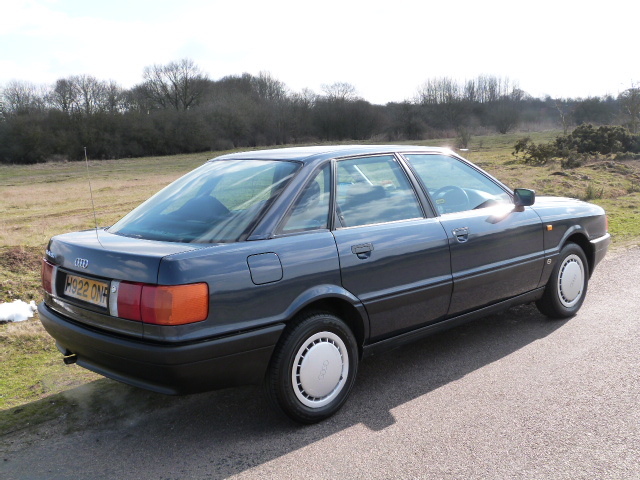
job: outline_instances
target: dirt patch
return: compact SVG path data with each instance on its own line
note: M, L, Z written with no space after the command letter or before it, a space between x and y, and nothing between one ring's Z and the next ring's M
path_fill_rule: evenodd
M17 246L0 249L0 266L11 272L20 273L27 271L39 270L43 256L42 248L38 247Z
M39 301L43 295L40 283L41 260L43 256L44 247L14 246L9 247L0 247L0 302L10 302L14 300L19 299L27 302L31 300Z
M608 160L606 161L589 164L590 167L595 170L603 170L625 176L633 176L640 179L639 171L640 173L640 160L630 160L622 162L618 161Z

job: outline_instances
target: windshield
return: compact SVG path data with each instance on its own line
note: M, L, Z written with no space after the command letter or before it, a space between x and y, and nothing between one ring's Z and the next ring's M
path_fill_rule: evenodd
M131 237L175 242L204 243L235 242L250 231L255 222L287 184L299 167L298 163L283 161L236 160L230 161L221 160L207 163L172 183L135 209L110 228L108 232Z

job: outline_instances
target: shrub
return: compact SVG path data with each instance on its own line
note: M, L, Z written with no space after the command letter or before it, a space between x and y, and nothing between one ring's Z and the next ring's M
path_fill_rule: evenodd
M628 130L620 126L611 126L607 125L594 128L592 124L578 126L574 131L565 136L561 136L556 139L556 146L561 150L574 150L578 153L589 153L612 154L622 152L632 152L636 153L640 152L640 136L631 134Z
M562 168L569 169L576 168L581 166L585 164L587 159L585 154L579 154L574 151L569 151L565 159L561 160L561 164Z
M538 166L546 164L550 160L558 155L558 149L554 143L540 144L536 144L531 141L530 137L525 137L515 142L513 155L517 157L521 155L525 163Z
M604 187L601 188L599 192L592 183L589 183L586 188L585 194L582 199L588 201L590 200L603 198L604 192Z
M640 135L633 135L626 129L620 126L601 126L596 128L590 125L581 125L569 134L559 136L552 142L545 144L535 144L528 136L517 141L514 147L513 155L522 157L525 163L533 165L543 165L553 158L561 158L561 164L563 168L574 168L584 165L589 155L616 155L615 159L622 158L637 158L636 154L640 154Z
M456 143L458 148L468 148L469 143L472 137L470 129L466 127L461 127L457 129Z

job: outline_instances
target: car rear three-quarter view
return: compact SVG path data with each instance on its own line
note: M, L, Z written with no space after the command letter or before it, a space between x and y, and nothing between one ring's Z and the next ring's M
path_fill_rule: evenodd
M238 153L215 158L166 187L111 227L53 236L41 265L45 300L39 307L40 318L66 360L125 383L167 394L185 394L244 384L263 384L269 399L290 418L307 424L321 420L340 410L354 385L360 358L520 303L535 302L545 315L562 318L575 315L584 300L590 275L610 244L602 208L572 199L538 197L529 189L510 189L480 169L446 149L403 146L320 146Z

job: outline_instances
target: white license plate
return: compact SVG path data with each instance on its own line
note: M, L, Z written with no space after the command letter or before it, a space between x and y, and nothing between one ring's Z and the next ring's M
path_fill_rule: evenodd
M67 275L66 278L64 290L64 295L106 308L108 304L108 292L109 286L108 282L98 281L75 275Z

